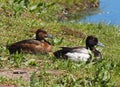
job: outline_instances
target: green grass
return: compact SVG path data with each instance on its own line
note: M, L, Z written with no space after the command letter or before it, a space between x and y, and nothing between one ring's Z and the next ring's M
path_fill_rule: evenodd
M8 3L2 0L1 0L2 4L0 11L3 11L0 15L0 36L1 34L0 41L0 68L3 69L9 69L7 70L16 69L21 69L23 68L27 70L28 68L32 70L33 69L34 69L31 74L30 83L29 81L25 81L21 78L14 80L10 78L6 78L2 76L0 78L0 84L14 84L19 85L25 87L31 86L32 87L39 87L40 85L43 87L114 87L114 85L120 85L120 80L119 82L120 76L120 57L119 52L120 48L120 27L114 26L109 25L101 23L97 24L82 24L65 22L65 23L61 22L57 22L56 16L54 19L54 17L49 20L49 15L52 16L54 15L50 15L53 9L56 11L56 5L45 9L46 8L40 8L46 10L44 14L44 12L38 16L37 13L39 9L32 11L34 12L29 11L29 7L24 9L22 8L18 11L13 10L13 6L12 8L10 4L5 4ZM101 48L99 48L103 56L103 60L101 61L102 62L85 64L84 62L82 63L76 63L69 60L64 60L56 59L53 55L49 54L43 55L39 54L35 55L27 54L20 54L10 55L7 49L6 50L6 45L25 39L33 38L34 30L39 29L37 28L42 28L47 31L54 36L55 36L55 40L48 39L50 42L54 44L53 48L53 52L61 48L58 47L65 46L74 46L85 45L85 37L88 35L94 35L99 38L100 42L104 43L105 47ZM37 2L30 2L30 6L34 4L35 6ZM17 6L16 3L11 3L16 6ZM48 6L50 3L45 4ZM24 15L22 14L25 13ZM50 21L45 21L48 20Z

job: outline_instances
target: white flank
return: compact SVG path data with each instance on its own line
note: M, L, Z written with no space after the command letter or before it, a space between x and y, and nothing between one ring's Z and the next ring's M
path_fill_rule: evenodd
M65 54L68 58L69 59L76 62L85 61L85 62L88 61L89 57L90 59L90 54L88 53L82 53L74 52L72 53L70 52Z

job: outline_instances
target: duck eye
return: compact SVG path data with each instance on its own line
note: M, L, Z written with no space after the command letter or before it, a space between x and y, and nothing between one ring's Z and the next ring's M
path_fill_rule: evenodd
M46 35L45 33L44 37L48 37L47 33Z

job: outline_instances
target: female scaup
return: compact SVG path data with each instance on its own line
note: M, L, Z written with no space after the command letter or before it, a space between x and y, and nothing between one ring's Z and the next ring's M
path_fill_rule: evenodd
M86 62L90 60L91 58L91 54L92 52L94 56L94 57L99 60L103 57L102 56L101 54L97 49L96 51L95 45L102 46L104 45L97 41L99 40L94 36L88 36L86 39L86 47L61 47L62 49L55 52L54 53L55 57L59 58L63 58L72 60L77 62L81 61L85 61ZM91 53L90 52L91 50Z
M46 53L51 51L52 50L52 46L49 42L44 39L47 38L51 38L51 36L47 34L47 32L43 30L39 29L36 31L36 39L29 39L20 41L12 44L8 46L7 47L11 55L12 54L18 52L19 53L23 52L24 53L29 53L33 54L40 53Z

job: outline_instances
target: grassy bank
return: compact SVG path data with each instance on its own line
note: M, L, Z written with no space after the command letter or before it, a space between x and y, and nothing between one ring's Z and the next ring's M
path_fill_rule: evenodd
M29 9L32 4L36 5L37 2L30 2L30 5L26 8L14 9L15 5L17 7L16 3L13 4L13 7L9 7L11 6L6 0L6 2L1 0L2 4L2 6L0 10L0 36L1 34L0 41L0 86L3 85L10 85L28 87L28 86L35 87L54 87L58 86L62 87L113 87L117 85L119 87L120 83L119 78L120 80L120 57L119 53L120 39L119 41L120 35L120 28L116 26L112 26L103 24L85 24L67 23L57 22L57 17L49 17L50 15L52 11L49 11L49 9L54 10L52 9L57 9L53 11L58 11L57 6L59 7L59 4L56 4L49 8L40 8L45 10L40 14L37 14L38 10L38 8L31 12ZM102 61L95 64L93 63L86 64L84 63L77 63L67 60L62 60L56 59L53 55L49 54L45 55L38 54L38 55L23 54L9 55L9 53L7 49L6 50L6 45L18 41L25 39L33 38L33 34L37 28L41 28L47 31L51 34L56 37L54 41L49 39L50 42L54 44L53 51L53 52L59 49L60 46L74 46L85 45L85 39L87 35L94 35L99 38L100 42L104 43L105 47L101 48L98 48L101 52L103 56L103 60ZM23 74L14 74L18 71L16 70L23 72ZM41 0L42 6L43 4ZM61 41L59 40L64 39ZM49 6L49 4L46 5ZM50 21L45 21L48 20Z
M59 0L36 0L32 1L28 0L0 0L1 5L0 6L0 13L7 16L8 17L30 17L28 18L36 19L44 21L58 21L64 19L66 19L71 15L75 14L77 12L81 12L81 11L95 7L98 7L99 3L98 0L69 0L71 1L65 0L63 1ZM66 12L67 14L67 15L63 13Z

